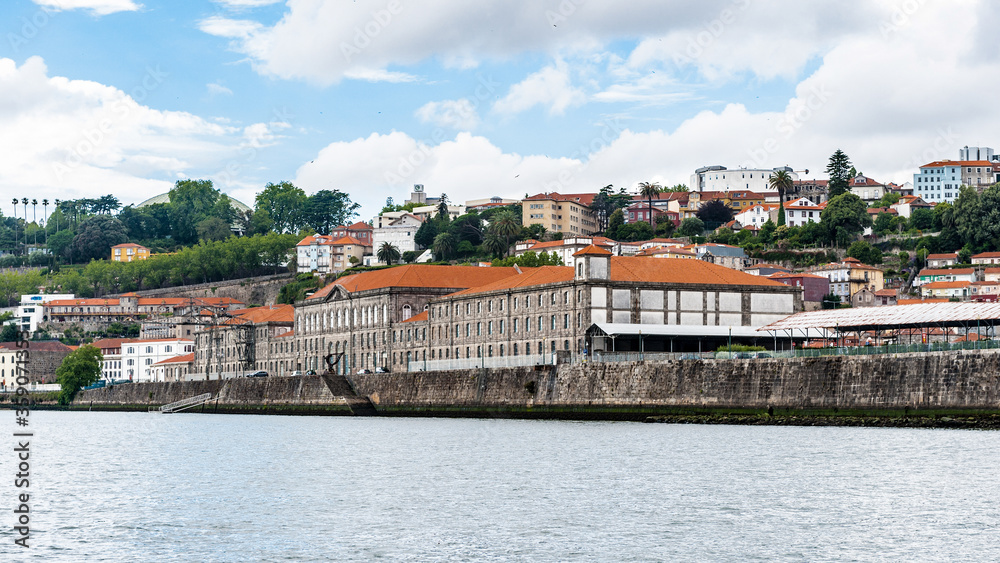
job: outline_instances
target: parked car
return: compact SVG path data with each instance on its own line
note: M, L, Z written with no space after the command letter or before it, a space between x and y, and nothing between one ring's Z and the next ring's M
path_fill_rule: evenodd
M737 353L733 353L732 357L735 359L753 359L754 355L748 352L735 352Z
M360 374L371 374L372 372L371 370L364 368L360 368L357 373Z
M296 376L302 376L303 374L304 373L300 370L295 370L290 373L289 376L295 377Z
M687 354L682 354L677 358L680 360L698 360L702 359L700 355L701 354L693 353L685 353Z
M758 352L753 354L754 359L755 358L773 358L772 354L765 352Z
M375 372L376 373L389 373L389 370L386 368L379 366L380 367L376 367Z
M250 373L246 376L248 377L267 377L268 373L265 371L258 371Z
M305 375L310 376L317 375L317 372L314 370L310 369L305 372Z

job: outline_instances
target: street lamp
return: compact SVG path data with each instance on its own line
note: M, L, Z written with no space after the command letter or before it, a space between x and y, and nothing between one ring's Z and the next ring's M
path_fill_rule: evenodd
M733 359L734 355L733 356L732 343L732 327L731 325L727 328L729 329L728 344L728 350L730 355L730 359Z

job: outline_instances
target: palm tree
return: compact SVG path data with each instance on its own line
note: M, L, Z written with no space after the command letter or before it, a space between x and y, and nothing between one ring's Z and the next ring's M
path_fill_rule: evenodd
M16 207L20 201L16 198L13 198L13 202L12 200L14 211L13 215L14 221L14 238L15 236L14 252L16 255L16 246L17 242L16 229L17 225L16 218Z
M47 222L47 207L49 203L49 199L43 199L41 203L42 203L43 207L43 222Z
M769 178L769 183L772 188L778 191L779 199L778 222L778 226L785 225L784 200L785 191L791 189L794 185L792 178L786 170L778 170Z
M500 256L508 252L509 245L504 238L492 230L490 230L483 239L482 245L484 250L492 256Z
M645 182L641 182L638 184L640 196L647 198L649 209L649 225L655 229L654 220L652 210L653 209L652 202L653 197L658 195L661 190L661 186L657 183Z
M437 235L434 240L432 247L432 251L438 260L444 260L452 254L453 254L455 247L455 237L449 233L445 232Z
M380 262L383 262L390 266L395 262L399 261L401 254L398 248L390 242L386 241L381 244L377 253L377 257Z
M34 243L37 248L37 230L38 232L37 225L38 227L37 220L37 208L38 200L32 198L31 203L33 207L33 223L35 223L36 228L34 232Z
M60 209L60 203L61 203L59 199L55 199L54 202L55 209L58 210ZM60 231L59 230L59 218L57 215L57 225L56 232Z
M24 219L23 224L24 222L24 228L23 230L24 236L25 254L27 254L27 248L26 250L27 243L26 232L27 222L27 218L26 207L29 202L28 198L24 197L21 201L23 205L24 209L24 216L23 214Z
M504 210L494 215L490 224L489 232L495 235L501 239L505 247L503 252L506 253L509 249L511 240L515 238L521 231L520 221L511 210Z

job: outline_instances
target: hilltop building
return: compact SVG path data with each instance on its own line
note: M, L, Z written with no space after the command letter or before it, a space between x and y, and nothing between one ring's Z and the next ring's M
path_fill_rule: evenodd
M539 224L548 231L554 233L558 232L567 235L585 235L593 233L598 229L597 222L594 212L589 207L597 194L593 193L577 194L561 194L554 192L550 192L527 197L522 202L522 224L527 227L533 224Z
M129 262L148 259L150 256L150 250L142 245L130 243L116 245L111 247L111 261L122 262Z

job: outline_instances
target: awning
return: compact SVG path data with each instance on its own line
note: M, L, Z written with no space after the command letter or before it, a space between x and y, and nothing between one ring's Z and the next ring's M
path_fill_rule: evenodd
M759 332L756 327L744 326L727 326L677 325L651 324L601 323L595 323L588 329L588 333L596 328L608 336L640 336L691 337L728 337L753 338L769 337L770 335Z
M941 327L974 327L978 324L984 326L1000 324L1000 303L947 302L860 308L822 310L795 314L760 328L759 331L780 331L824 328L844 332Z

